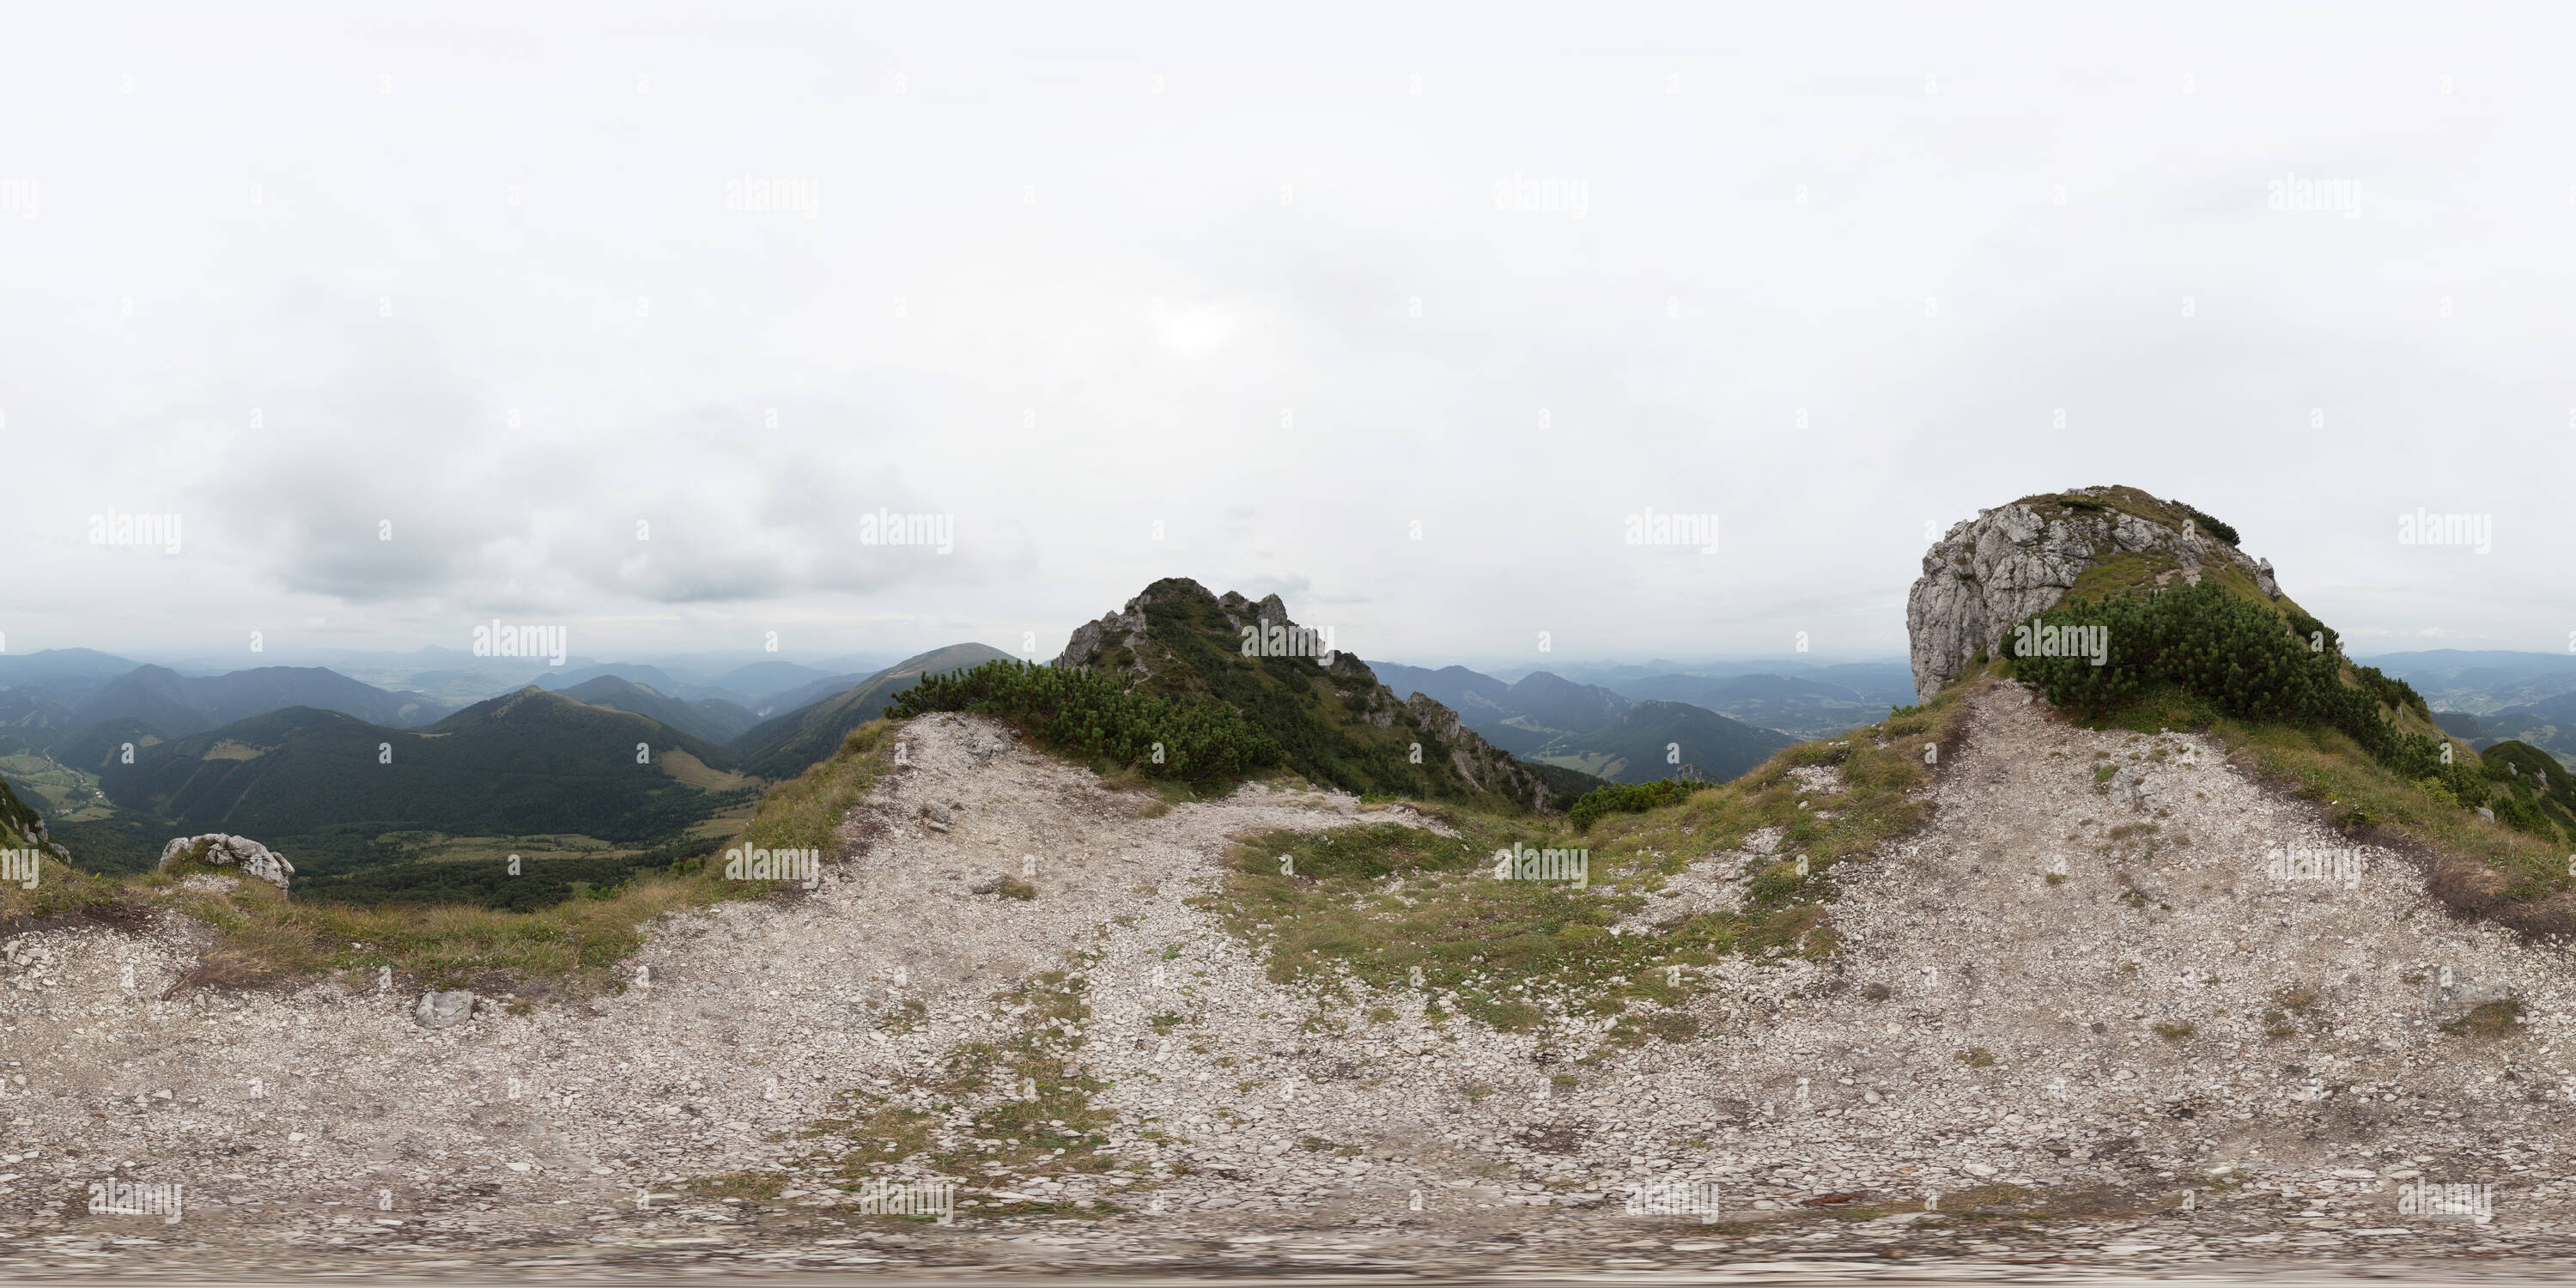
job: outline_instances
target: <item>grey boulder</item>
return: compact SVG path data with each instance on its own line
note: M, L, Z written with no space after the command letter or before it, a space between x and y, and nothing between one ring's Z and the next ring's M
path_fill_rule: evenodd
M200 836L175 838L166 844L158 865L164 868L177 861L195 861L218 865L235 865L249 875L269 881L282 890L289 888L294 869L284 857L250 838L223 834L205 834Z
M472 991L429 992L421 997L415 1007L413 1015L416 1022L426 1028L441 1029L453 1026L471 1017L477 997Z

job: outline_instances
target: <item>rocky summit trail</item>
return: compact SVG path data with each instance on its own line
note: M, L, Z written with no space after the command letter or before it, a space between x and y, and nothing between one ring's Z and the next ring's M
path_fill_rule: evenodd
M2057 719L2015 684L1982 681L1934 781L1932 823L1872 858L1835 867L1834 955L1730 961L1696 998L1699 1035L1559 1061L1540 1036L1429 1018L1421 991L1357 989L1341 1004L1277 982L1209 906L1237 835L1429 818L1326 794L1248 787L1219 802L1156 807L971 716L924 716L902 731L902 760L845 825L853 854L812 889L671 918L651 932L622 993L518 1009L483 999L440 1028L414 1015L419 994L320 982L289 990L169 990L213 941L182 918L22 926L0 966L0 1271L12 1275L565 1274L924 1270L1492 1274L1736 1267L1729 1275L2153 1273L2328 1265L2526 1267L2569 1259L2569 957L2446 914L2406 855L2356 845L2201 736L2088 730ZM1678 908L1728 907L1778 837L1761 833L1671 882ZM868 1212L853 1180L948 1196L950 1224ZM1086 1120L1013 1121L1067 1142L1046 1153L992 1133L1015 1105L1073 1106ZM183 1186L179 1217L90 1211L124 1187ZM1806 769L1812 808L1833 810L1837 770Z

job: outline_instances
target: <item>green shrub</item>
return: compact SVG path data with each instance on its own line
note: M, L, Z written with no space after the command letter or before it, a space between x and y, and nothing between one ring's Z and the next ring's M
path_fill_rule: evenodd
M2503 789L2490 798L2497 820L2515 829L2546 839L2556 839L2558 831L2538 805L2518 792Z
M2215 537L2231 547L2239 545L2240 533L2230 525L2186 504L2176 502L2177 507L2183 510L2195 523L2200 531Z
M1011 721L1054 749L1077 755L1105 759L1148 776L1203 781L1240 776L1281 762L1278 745L1233 709L1216 703L1138 693L1109 676L1087 670L1053 667L1001 659L964 670L925 677L901 695L887 713L897 720L937 711L972 711Z
M2055 705L2101 713L2135 702L2165 684L2207 699L2227 715L2244 720L2330 726L2348 735L2376 759L2408 778L2438 777L2465 803L2484 786L2463 766L2442 764L2442 739L2401 732L2380 714L2380 705L2421 705L2412 689L2369 668L2354 668L2361 687L2343 682L2343 660L2334 653L2312 653L2304 639L2293 639L2270 607L2237 597L2213 581L2091 604L2063 605L2024 622L2033 638L2045 627L2107 629L2107 662L2096 667L2089 656L2023 656L2021 628L2006 640L2016 677L2036 684Z
M1710 784L1667 778L1644 784L1614 784L1595 789L1578 799L1571 808L1570 817L1578 830L1587 830L1592 822L1610 813L1641 813L1677 802Z
M2396 709L2411 707L2430 719L2429 709L2425 701L2407 682L2386 675L2375 667L2356 665L2353 670L2363 687L2379 702Z
M2289 608L2288 615L2292 631L2302 643L2308 645L2312 652L2334 653L2339 651L2339 634L2317 619L2296 608Z

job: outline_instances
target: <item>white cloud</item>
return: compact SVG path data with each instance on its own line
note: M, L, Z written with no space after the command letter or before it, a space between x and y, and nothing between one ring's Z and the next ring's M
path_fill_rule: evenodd
M260 21L175 10L145 29L71 9L12 17L24 117L0 179L41 181L41 210L0 217L0 394L16 512L0 524L11 647L183 648L327 620L341 646L447 640L462 615L544 611L632 648L719 646L764 623L839 650L1060 638L1163 574L1287 598L1396 654L1511 657L1547 630L1559 656L1777 652L1799 630L1823 653L1897 652L1922 529L2029 492L2111 481L2178 495L2236 525L2305 605L2353 636L2443 633L2545 649L2576 625L2569 546L2567 177L2546 168L2575 97L2539 42L2478 22L2242 26L2222 7L2141 18L1653 10L1533 24L1477 9L1313 11L1298 23L1055 9L846 15L741 5L640 22L620 7L460 6L414 21L283 9ZM74 525L106 505L188 512L188 553L163 561L91 558ZM1646 506L1722 516L1721 553L1682 560L1622 546L1619 519ZM2387 517L2416 507L2497 515L2491 558L2397 547ZM878 508L953 516L956 551L926 558L853 541L854 518ZM2266 184L2289 173L2356 182L2361 217L2267 209ZM1496 209L1494 184L1518 176L1582 193L1582 209ZM726 182L814 193L813 212L727 209Z

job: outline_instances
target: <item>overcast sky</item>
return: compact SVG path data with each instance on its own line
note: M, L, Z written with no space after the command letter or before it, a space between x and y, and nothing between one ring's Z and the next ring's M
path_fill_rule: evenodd
M2126 482L2219 515L2360 653L2424 647L2576 648L2576 96L2563 9L2233 4L2111 21L2052 7L1203 5L462 5L15 7L0 23L1 644L172 653L460 646L492 618L566 626L575 654L714 649L901 652L970 638L1051 656L1069 631L1165 575L1266 594L1364 657L1406 660L1592 658L1786 652L1803 630L1820 656L1897 656L1927 531L2036 490ZM2400 544L2399 513L2491 515L2490 552ZM92 543L93 515L181 515L179 551ZM1627 517L1714 515L1717 549L1626 544ZM863 515L942 516L950 549L866 544Z

